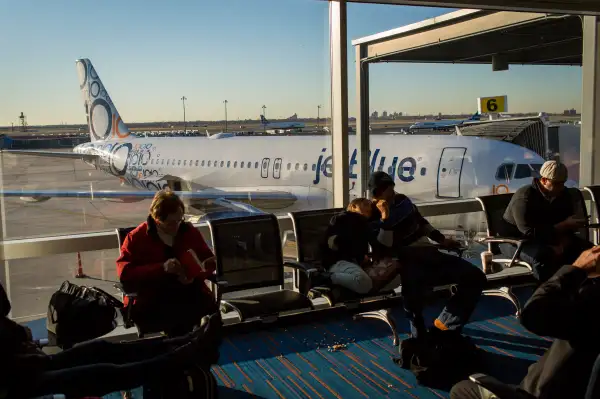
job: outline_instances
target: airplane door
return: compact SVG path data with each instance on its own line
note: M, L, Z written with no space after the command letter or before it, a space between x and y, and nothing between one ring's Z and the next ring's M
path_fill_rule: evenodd
M273 169L273 178L275 179L279 179L280 177L281 168L282 160L281 158L277 158L274 160Z
M460 185L462 170L466 148L462 147L447 147L443 149L438 168L437 191L437 198L461 198Z
M270 158L263 158L261 165L261 177L264 178L268 178L269 166L270 162Z

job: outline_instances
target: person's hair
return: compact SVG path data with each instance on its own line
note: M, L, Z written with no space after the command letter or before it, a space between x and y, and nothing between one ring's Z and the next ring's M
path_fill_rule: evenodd
M180 210L185 213L185 207L182 201L174 192L169 189L165 189L157 192L154 197L150 209L150 213L151 217L162 222L166 220L169 215L175 213Z
M371 201L366 198L357 198L353 200L352 200L347 207L347 211L351 212L355 212L362 213L362 210L366 208L372 208L372 204Z

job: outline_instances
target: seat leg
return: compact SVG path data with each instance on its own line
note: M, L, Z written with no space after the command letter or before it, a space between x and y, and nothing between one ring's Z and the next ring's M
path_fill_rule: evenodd
M381 309L381 310L359 313L353 316L354 320L369 318L376 319L383 321L391 328L393 337L393 345L398 347L399 343L399 338L398 331L396 326L396 322L391 314L391 309Z
M510 287L502 287L498 288L492 289L487 289L482 292L483 295L490 296L496 296L504 298L512 302L516 309L516 316L519 317L521 313L521 305L519 300Z

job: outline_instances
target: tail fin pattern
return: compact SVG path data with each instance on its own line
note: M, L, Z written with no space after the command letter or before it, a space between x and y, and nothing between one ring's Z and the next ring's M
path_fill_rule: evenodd
M80 87L83 97L91 141L116 139L121 140L131 138L130 132L127 126L123 122L110 97L93 66L89 59L77 59L76 64Z
M261 118L261 122L264 126L265 125L269 124L269 121L264 117L265 116L261 114L260 116Z

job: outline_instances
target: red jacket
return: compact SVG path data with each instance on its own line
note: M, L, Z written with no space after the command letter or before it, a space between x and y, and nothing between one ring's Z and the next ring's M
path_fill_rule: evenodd
M182 223L177 234L174 239L173 247L167 246L158 236L156 224L150 216L147 221L141 224L129 233L122 244L120 256L117 260L117 274L121 282L127 287L150 287L155 286L172 276L164 271L164 263L170 258L174 257L180 260L187 250L192 248L201 262L214 255L206 243L201 233L190 223ZM188 268L186 277L204 280L215 272L214 267L209 267L205 272L198 266ZM202 284L206 294L210 295L209 288ZM127 297L124 304L127 305Z

